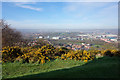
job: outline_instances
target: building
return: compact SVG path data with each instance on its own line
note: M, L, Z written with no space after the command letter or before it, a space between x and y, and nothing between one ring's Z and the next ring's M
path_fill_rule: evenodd
M54 40L60 39L60 37L52 37L52 39L56 39Z
M42 36L37 37L40 39L44 37Z
M110 35L105 35L108 37L117 37L117 35L109 34Z
M82 34L80 35L79 35L76 37L83 38L88 38L88 35Z
M118 40L116 39L109 39L112 41L116 42Z

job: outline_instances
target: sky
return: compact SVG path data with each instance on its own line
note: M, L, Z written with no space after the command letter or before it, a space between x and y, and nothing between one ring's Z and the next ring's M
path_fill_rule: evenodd
M11 27L18 29L117 29L118 27L118 2L2 2L2 18L6 20L7 22L7 23L11 24Z

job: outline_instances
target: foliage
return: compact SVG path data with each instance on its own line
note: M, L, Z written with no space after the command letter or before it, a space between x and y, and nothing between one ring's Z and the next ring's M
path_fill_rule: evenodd
M49 44L45 45L40 48L26 47L21 47L21 48L16 46L14 47L6 47L2 48L2 56L3 54L2 58L3 57L2 61L5 62L11 62L18 61L24 63L40 63L42 64L47 62L48 61L54 60L57 59L68 60L66 59L76 60L80 60L86 62L90 61L88 60L94 60L98 54L98 56L120 56L120 51L116 50L87 50L89 51L85 50L75 50L77 51L72 50L68 50L68 49L63 47L61 48L56 48L53 46Z
M109 57L115 56L119 56L120 58L120 51L116 50L108 50L108 49L104 51L104 55L107 56L111 56Z
M73 51L74 50L70 51L66 54L62 54L61 57L61 59L65 60L68 59L81 60L85 62L87 62L89 60L93 60L95 56L91 53L85 50L81 51L83 50L79 50Z
M43 46L40 48L35 49L37 48L33 49L31 49L33 50L26 53L23 53L25 54L20 57L25 60L27 62L34 63L38 62L36 63L41 63L42 64L46 62L47 61L51 61L49 60L54 59L54 54L55 56L54 52L55 54L55 48L51 45L47 44L49 45Z
M20 32L15 30L15 29L10 28L10 25L5 22L4 20L0 20L0 26L2 26L2 45L3 47L12 46L18 45L21 46L19 45L22 40L22 36Z
M22 53L20 48L17 46L13 47L6 47L2 48L2 61L5 62L13 62L17 57L22 55L24 53Z
M39 39L35 41L38 41L34 44L37 44L32 47L34 48L41 48L43 46L47 45L49 43L45 40L43 39Z
M65 48L66 47L62 47L60 48L56 48L55 51L55 56L62 56L60 55L65 54L69 52L69 49Z

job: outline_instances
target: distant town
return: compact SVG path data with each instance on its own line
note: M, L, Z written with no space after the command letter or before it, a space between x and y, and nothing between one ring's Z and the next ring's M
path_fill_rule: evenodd
M116 43L117 45L118 41L118 37L117 32L114 32L110 31L112 32L104 31L105 32L101 31L97 31L91 32L93 31L89 32L71 32L67 30L68 31L60 32L38 32L29 34L25 34L25 36L29 37L27 38L35 39L30 42L29 43L28 45L32 46L36 45L40 45L36 43L38 39L43 39L49 43L49 44L53 44L54 46L61 47L65 47L69 49L78 50L84 49L88 50L92 47L94 47L96 46L94 45L98 45L95 47L97 47L99 48L98 44L97 44L94 43L94 44L90 42L89 43L87 42L83 42L87 40L89 41L93 41L91 42L98 41L98 42L101 41L107 43ZM82 41L79 43L72 43L68 41ZM53 42L58 41L57 44ZM67 41L66 43L62 43L65 41Z
M112 34L82 34L71 37L72 36L67 37L63 36L55 36L50 38L50 36L43 36L40 34L34 34L37 36L36 39L52 39L56 40L60 39L67 40L79 40L92 39L97 39L102 40L109 43L113 42L117 42L118 37L116 36L118 35Z

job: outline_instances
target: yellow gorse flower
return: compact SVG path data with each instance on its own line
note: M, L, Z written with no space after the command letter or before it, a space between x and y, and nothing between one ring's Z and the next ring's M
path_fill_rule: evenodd
M69 50L68 52L61 48L54 48L54 47L50 45L47 45L43 46L40 48L24 47L20 48L19 46L11 47L6 47L2 48L2 52L1 50L3 57L2 61L5 62L10 61L14 62L13 61L19 58L23 58L21 59L25 60L29 59L28 60L33 62L40 61L42 64L46 62L46 61L50 61L52 59L57 59L57 58L65 60L69 59L80 60L85 61L83 62L88 62L88 60L94 60L96 54L100 54L103 55L107 53L109 51L110 53L111 54L115 56L120 56L120 51L116 50L88 50L89 51L85 50L79 50L73 51L75 50ZM58 55L55 55L58 53L62 54L60 55L62 56Z

